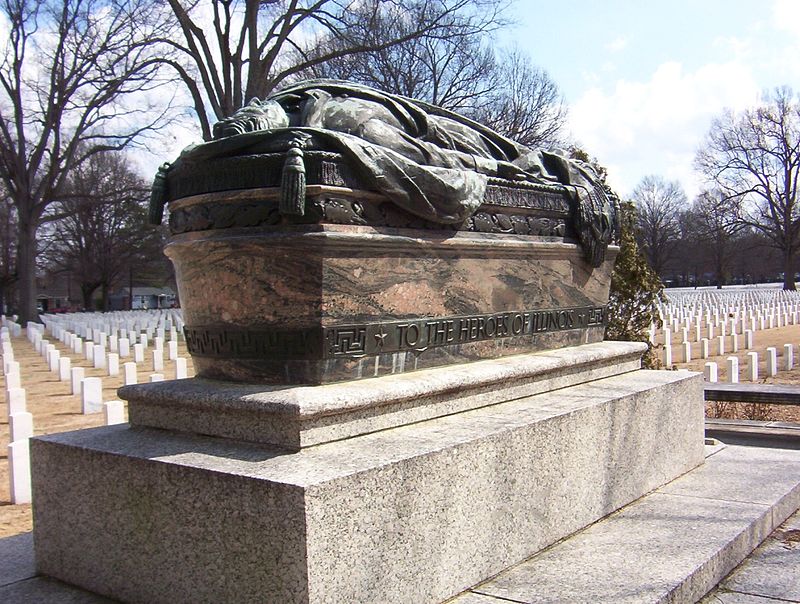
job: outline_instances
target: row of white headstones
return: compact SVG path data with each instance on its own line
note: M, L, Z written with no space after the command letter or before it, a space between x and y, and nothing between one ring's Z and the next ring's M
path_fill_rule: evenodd
M734 291L673 291L667 293L667 301L659 304L658 310L662 325L650 324L650 341L655 344L660 339L664 345L662 360L667 368L673 365L672 347L674 334L676 338L680 337L681 362L687 363L692 360L692 342L700 343L700 359L711 357L712 342L716 344L717 355L722 356L728 351L737 354L741 343L747 352L747 365L746 378L753 382L759 380L759 353L752 350L756 331L800 324L800 293L773 289L755 289ZM769 346L766 350L766 372L770 377L776 375L780 368L777 348ZM729 382L739 382L739 357L731 356L726 359L726 371ZM791 370L794 366L794 348L792 344L784 344L782 369ZM713 382L718 381L718 364L710 361L705 364L705 380Z
M109 376L117 376L120 372L120 358L133 357L133 361L123 363L123 384L138 384L137 363L143 363L151 338L154 345L151 355L153 374L149 375L151 383L164 380L164 352L165 334L170 333L167 347L169 360L174 361L176 379L187 378L187 359L178 356L178 338L182 332L183 322L178 310L163 311L135 311L131 312L60 315L43 315L44 325L29 321L26 331L29 342L48 364L50 371L58 373L60 381L69 381L71 393L81 397L83 414L104 412L106 426L125 422L124 402L120 400L102 401L102 379L98 377L86 377L84 367L71 367L71 360L45 338L48 333L74 353L80 354L96 368L106 369ZM10 488L12 504L31 502L29 439L33 434L33 418L26 408L26 392L21 383L19 362L14 359L11 335L21 337L22 327L12 319L1 316L0 336L10 435L8 451Z

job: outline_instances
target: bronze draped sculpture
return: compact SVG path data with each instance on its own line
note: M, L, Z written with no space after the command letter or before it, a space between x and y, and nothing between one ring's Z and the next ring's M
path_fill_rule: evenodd
M464 223L483 203L488 178L498 178L513 183L535 183L555 186L572 201L574 230L592 267L604 262L606 246L617 238L616 199L589 165L545 150L527 148L469 119L436 106L348 82L329 80L311 80L288 87L263 100L256 99L232 116L214 125L214 141L187 148L175 164L208 161L218 158L281 151L287 153L282 192L288 206L295 205L295 212L302 214L304 180L286 176L303 175L303 149L322 149L341 153L363 179L369 189L380 193L403 210L428 221L445 225ZM169 166L164 166L156 180L151 206L151 221L159 223L168 196L164 187Z

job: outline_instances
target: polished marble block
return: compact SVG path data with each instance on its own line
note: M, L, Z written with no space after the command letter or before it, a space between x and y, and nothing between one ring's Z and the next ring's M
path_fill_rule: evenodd
M186 325L187 343L200 377L256 383L315 384L400 373L418 369L601 341L612 266L618 248L611 247L602 266L591 268L578 244L510 234L426 231L353 225L319 224L201 231L174 235L165 251L174 264Z

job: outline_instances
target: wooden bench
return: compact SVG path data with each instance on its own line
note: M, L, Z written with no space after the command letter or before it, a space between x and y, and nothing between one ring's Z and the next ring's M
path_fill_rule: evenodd
M729 444L783 448L800 449L800 425L785 422L717 419L707 418L705 422L706 428L706 436L718 439ZM704 397L706 401L756 403L786 405L800 405L800 386L760 384L707 383L704 389Z

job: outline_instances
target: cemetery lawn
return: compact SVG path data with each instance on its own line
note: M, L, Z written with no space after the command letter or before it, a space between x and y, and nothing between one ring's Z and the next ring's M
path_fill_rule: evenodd
M81 398L70 394L70 381L60 382L57 373L51 373L44 359L36 353L23 331L23 337L11 339L15 358L20 364L21 387L26 390L27 409L33 416L34 436L63 432L104 425L104 413L85 415L81 414ZM7 446L9 442L7 407L4 403L0 412L0 515L0 538L14 535L32 530L31 505L11 505L10 498ZM85 377L101 377L103 382L103 401L117 400L116 390L123 385L122 363L133 360L129 358L120 359L120 376L108 377L106 369L96 369L80 355L75 354L55 338L50 338L50 342L56 345L62 356L66 355L71 359L72 367L85 367ZM144 363L139 363L137 369L139 383L148 382L153 362L149 360L151 348L146 351ZM183 340L179 340L178 355L187 358L187 376L194 376L194 369ZM164 379L175 379L175 363L164 359Z
M718 368L718 382L728 382L726 359L730 356L737 356L739 360L739 382L749 383L747 377L747 352L754 351L758 353L759 361L759 378L758 383L769 384L800 385L800 324L777 328L755 331L752 350L744 350L743 345L744 337L739 335L740 349L736 354L729 351L722 355L716 354L716 343L710 343L710 356L706 359L700 358L700 343L692 342L692 361L688 363L673 363L676 368L703 372L705 363L709 361L717 362ZM706 417L721 417L733 419L748 419L766 421L778 421L800 423L800 407L773 405L752 405L727 403L717 407L710 403L706 403ZM773 377L767 378L766 351L767 347L775 347L778 355L778 373ZM792 344L794 351L794 368L789 371L784 370L784 344ZM680 344L673 343L672 348L673 359L681 359ZM657 352L663 359L663 344L659 344ZM729 337L726 342L727 347L731 346ZM674 337L673 342L680 338Z

